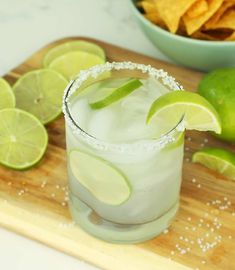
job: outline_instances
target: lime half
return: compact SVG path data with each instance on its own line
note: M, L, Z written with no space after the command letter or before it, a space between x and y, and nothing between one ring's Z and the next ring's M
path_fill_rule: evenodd
M81 70L87 69L95 65L102 64L106 61L102 58L93 54L81 51L72 51L74 52L69 52L59 57L58 57L49 64L49 68L54 70L58 72L63 75L63 76L69 80L73 79L76 75L78 75Z
M185 128L190 130L209 131L213 131L217 133L221 133L221 126L220 119L218 114L212 105L204 98L198 94L184 91L173 91L159 97L152 105L148 114L147 119L147 123L157 123L159 119L163 119L173 126L177 124L182 117L184 117Z
M48 69L42 69L29 72L20 77L13 87L16 99L16 107L22 109L31 113L37 117L43 124L47 124L56 118L61 113L62 101L63 94L68 82L63 76L56 72L52 70Z
M15 97L10 85L9 85L7 81L2 78L0 78L0 110L6 108L11 108L15 107Z
M30 167L37 163L42 157L45 152L47 145L48 141L48 137L47 132L45 128L41 123L35 116L19 109L13 108L5 109L0 111L0 163L8 167L19 170L25 169Z
M105 56L104 50L99 46L93 43L81 40L77 41L72 41L64 43L61 44L54 47L48 51L43 60L43 63L44 67L49 67L49 66L53 60L54 61L57 58L65 54L66 53L74 51L83 51L88 53L93 54L105 60L106 57Z
M80 184L86 188L99 200L104 203L112 205L118 205L126 201L129 197L131 193L130 185L128 181L121 171L107 161L100 158L84 152L80 150L76 149L71 151L69 155L69 161L71 170L74 176Z
M110 105L111 104L118 101L131 93L138 88L143 85L141 81L137 79L130 79L118 88L102 88L95 93L94 94L89 100L89 104L92 109L100 109Z
M209 148L202 150L195 153L194 154L192 159L193 161L201 164L211 169L216 171L229 178L235 180L235 154L226 150L217 148Z

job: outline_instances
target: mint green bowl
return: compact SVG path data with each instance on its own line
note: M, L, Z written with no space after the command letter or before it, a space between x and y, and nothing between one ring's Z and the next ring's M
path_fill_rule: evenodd
M129 0L129 3L128 3L133 14L138 23L145 34L154 45L162 52L167 56L177 63L181 64L188 67L204 71L209 71L217 68L226 67L235 67L235 41L210 41L198 40L180 36L171 33L167 31L160 28L149 21L141 14L134 4L135 0Z

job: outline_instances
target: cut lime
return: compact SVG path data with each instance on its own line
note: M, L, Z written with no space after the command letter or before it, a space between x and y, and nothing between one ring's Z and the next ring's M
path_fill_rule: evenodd
M88 189L96 198L104 203L112 205L118 205L126 201L129 197L131 193L130 185L128 181L121 171L120 171L107 161L100 158L76 149L71 151L69 157L70 168L71 168L73 174L79 183Z
M90 53L79 51L75 51L73 52L69 52L57 58L50 63L49 68L54 70L58 72L63 75L63 76L69 80L73 79L76 75L78 75L81 70L87 69L95 65L102 64L104 64L104 59L100 57Z
M143 85L141 81L137 79L130 79L130 80L124 83L124 84L117 88L102 88L98 91L90 98L89 103L90 107L93 109L98 109L103 108L110 105L111 104L118 101L131 93L138 88Z
M192 157L193 162L197 162L209 168L218 172L231 179L235 180L235 154L226 150L217 148L208 148L194 153L193 158Z
M174 126L179 122L182 117L184 117L185 128L191 130L209 131L213 131L217 133L221 133L221 128L220 119L218 114L212 105L204 98L198 94L184 91L173 91L159 97L152 105L148 114L147 119L147 123L151 122L157 124L158 118L163 119L173 126Z
M99 46L93 43L81 40L77 41L72 41L61 44L54 47L48 51L43 60L43 63L44 67L49 67L50 64L57 58L65 54L66 53L74 51L83 51L88 53L93 54L105 60L106 57L105 56L104 50Z
M7 81L2 78L0 78L0 110L6 108L11 108L15 107L15 97L13 92L10 86Z
M29 72L20 77L13 87L16 99L16 107L22 109L31 113L37 117L43 124L47 124L56 118L61 112L63 92L68 82L63 76L56 72L52 70L48 69L42 69Z
M46 149L48 141L48 136L46 130L39 120L33 115L19 109L13 108L8 108L0 111L0 139L0 163L8 167L19 170L25 169L30 167L37 163L42 157Z

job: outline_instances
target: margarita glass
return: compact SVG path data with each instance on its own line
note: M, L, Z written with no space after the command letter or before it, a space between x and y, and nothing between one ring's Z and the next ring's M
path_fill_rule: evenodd
M146 123L146 117L153 102L160 96L174 90L181 90L182 88L175 80L162 70L158 70L150 66L128 62L113 62L93 67L85 71L81 71L77 78L71 81L65 91L63 103L63 111L65 115L69 186L69 208L75 222L90 234L107 241L117 243L133 243L140 242L150 239L159 234L170 225L178 210L182 170L184 134L183 129L183 116L173 125L159 118L158 125Z

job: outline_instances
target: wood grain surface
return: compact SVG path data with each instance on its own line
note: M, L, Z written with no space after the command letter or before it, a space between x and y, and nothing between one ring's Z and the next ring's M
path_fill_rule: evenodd
M49 146L45 156L38 166L28 171L17 172L0 166L0 225L6 228L88 262L103 269L114 270L179 270L193 269L208 270L235 270L235 180L234 182L200 165L191 163L191 157L193 152L205 146L222 146L235 152L235 147L230 144L222 142L214 138L209 133L187 132L185 143L185 153L181 194L181 204L179 212L169 231L150 241L136 245L123 245L109 244L94 238L84 232L72 222L67 206L67 182L64 125L64 120L62 116L47 127L49 134ZM163 68L176 78L186 89L194 92L202 75L201 73L176 66L99 41L85 38L102 46L105 50L109 61L121 61L125 60L152 65L157 68ZM42 59L48 49L60 43L78 38L67 38L50 44L32 56L4 77L12 84L25 72L41 67Z

